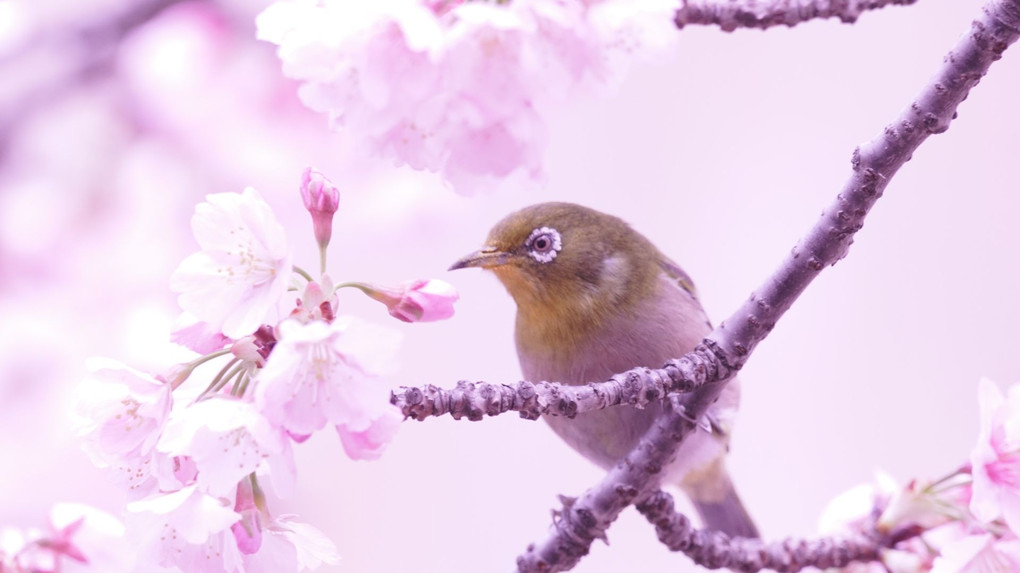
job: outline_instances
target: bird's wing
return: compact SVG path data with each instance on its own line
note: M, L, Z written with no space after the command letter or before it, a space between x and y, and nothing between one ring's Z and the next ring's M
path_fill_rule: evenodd
M694 283L690 276L676 263L664 255L660 255L658 262L661 269L670 277L675 281L678 286L690 294L696 301L698 298Z

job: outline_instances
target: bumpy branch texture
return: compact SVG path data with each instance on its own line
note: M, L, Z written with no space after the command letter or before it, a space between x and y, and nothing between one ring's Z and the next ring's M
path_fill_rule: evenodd
M405 416L418 420L449 413L455 419L466 418L473 421L511 411L518 411L523 418L536 419L541 415L549 415L573 417L579 413L613 406L624 405L642 408L655 401L663 399L667 394L689 392L705 384L709 370L717 359L706 347L701 346L682 358L670 361L661 369L639 368L613 376L609 381L573 386L554 383L521 381L514 385L460 381L452 391L429 385L423 388L403 387L391 395L391 402L400 408Z
M655 527L658 537L670 550L683 552L697 564L710 569L726 568L736 571L752 573L766 569L786 573L800 571L808 567L820 568L843 567L855 561L871 561L879 559L879 549L874 540L862 537L850 538L803 540L788 539L781 542L767 543L759 539L731 538L721 532L695 529L685 516L675 511L673 497L661 490L636 507Z
M635 449L609 471L602 481L565 506L548 539L531 546L518 560L519 572L550 572L571 569L588 550L593 539L605 537L605 531L629 502L642 503L655 490L657 473L672 460L680 442L695 426L690 420L699 418L720 392L727 378L743 365L756 345L767 336L777 321L821 270L843 258L869 210L881 195L891 178L929 135L945 131L956 114L956 109L992 64L1020 34L1020 0L996 0L987 5L970 30L945 58L943 66L912 104L882 134L853 152L851 177L833 203L772 276L733 315L710 335L705 344L720 358L717 369L708 365L707 379L722 381L705 385L684 399L683 410L666 413L652 426Z
M917 0L684 0L675 17L675 21L678 28L693 24L702 25L717 25L725 31L732 31L738 28L755 28L764 29L779 25L793 26L814 19L837 17L844 23L854 23L863 11L878 9L890 5L905 5L913 3Z

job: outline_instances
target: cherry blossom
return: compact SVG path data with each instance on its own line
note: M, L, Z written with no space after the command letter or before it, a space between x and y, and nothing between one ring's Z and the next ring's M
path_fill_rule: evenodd
M291 275L291 258L284 229L277 221L270 207L254 189L248 187L242 194L224 193L208 195L205 202L197 206L192 221L192 231L202 250L186 258L171 277L171 288L179 294L178 302L182 308L220 331L227 337L237 339L254 332L260 325L271 321Z
M310 525L296 521L293 516L283 515L272 520L262 533L262 545L258 553L243 556L245 573L274 573L282 571L305 571L312 570L322 565L335 565L340 563L335 546L323 533Z
M275 489L280 496L290 496L293 487L295 468L289 441L258 412L252 403L225 396L214 396L191 405L172 415L157 446L159 450L171 455L188 456L195 464L197 471L196 481L200 488L214 496L225 497L233 493L237 483L252 472L270 476Z
M979 387L980 431L978 442L970 454L973 477L972 495L970 510L980 521L989 522L1002 516L1013 532L1020 532L1020 386L1012 386L1005 397L995 383L983 378Z
M366 426L360 427L349 424L338 424L336 428L345 451L350 459L371 460L378 459L387 445L393 438L402 420L397 409L388 404L381 404L382 411L377 416L372 418Z
M228 501L203 493L194 484L175 492L156 495L128 504L128 530L134 535L142 561L166 567L177 567L181 570L191 572L236 571L241 563L241 555L230 528L241 516L230 508Z
M940 556L935 559L931 573L1006 573L1020 570L1020 540L1015 538L1007 539L999 539L987 533L963 537L942 547Z
M191 313L184 312L176 321L170 336L171 341L200 354L207 354L222 349L229 343L230 339L226 337L215 327L209 323L198 321Z
M543 115L554 104L587 89L613 85L629 58L668 44L676 34L672 22L677 0L592 0L584 2L561 0L516 0L512 2L440 2L421 0L380 0L373 2L317 2L313 0L281 0L268 7L257 19L258 38L277 44L285 75L304 81L298 95L313 111L328 112L334 125L351 131L373 151L415 168L438 172L459 191L469 193L489 181L518 171L537 181L543 177L542 157L547 139Z
M255 395L256 404L271 421L295 435L308 435L329 423L361 429L369 427L383 405L389 404L389 390L379 376L393 369L393 358L399 337L395 332L343 315L330 324L317 319L304 324L294 319L284 321L279 327L279 340L259 377Z
M129 489L144 492L153 485L150 481L154 470L154 448L172 406L171 385L114 361L99 358L88 361L89 373L78 389L79 395L78 412L82 419L82 426L79 431L86 452L97 466L117 468L116 476L125 482Z

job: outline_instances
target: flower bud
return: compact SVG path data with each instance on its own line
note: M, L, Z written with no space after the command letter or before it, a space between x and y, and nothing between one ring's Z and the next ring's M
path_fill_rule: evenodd
M320 172L310 167L303 172L300 191L305 206L312 216L314 233L321 250L326 248L331 238L333 216L339 205L339 190Z
M459 295L450 283L435 279L418 280L405 283L396 289L387 289L359 283L358 287L370 297L386 305L391 316L406 322L425 322L442 320L451 317L454 313L453 303L459 299Z

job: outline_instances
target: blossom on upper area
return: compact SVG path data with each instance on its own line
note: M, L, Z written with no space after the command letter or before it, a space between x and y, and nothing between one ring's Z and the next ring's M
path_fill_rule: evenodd
M309 108L329 114L334 125L351 130L372 151L414 168L438 172L460 192L469 193L482 183L520 171L534 179L542 178L547 129L541 115L549 104L577 94L582 87L599 87L612 84L624 62L637 52L668 43L675 35L673 20L678 0L515 0L511 2L438 2L434 0L376 0L372 2L300 0L281 0L268 7L257 19L258 37L278 45L284 73L303 82L298 94Z
M178 302L182 308L231 338L239 338L252 333L262 324L269 321L288 284L291 273L291 258L285 233L269 206L254 189L248 188L242 193L223 193L207 195L206 202L197 206L192 221L193 234L202 250L187 257L171 277L171 288L179 294Z

